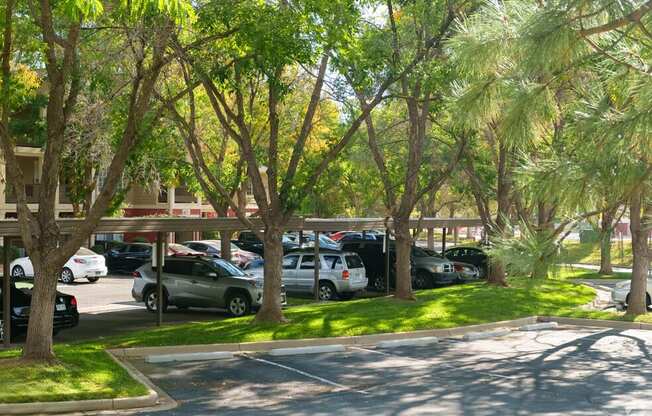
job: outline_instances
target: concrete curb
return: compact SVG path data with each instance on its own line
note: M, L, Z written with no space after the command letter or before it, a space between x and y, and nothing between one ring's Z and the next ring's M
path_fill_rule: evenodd
M143 375L132 367L127 365L119 360L109 352L107 350L108 355L135 379L142 384L146 386L149 392L143 396L108 399L81 400L77 401L45 402L6 404L0 404L0 415L23 415L46 414L99 411L131 409L149 407L156 405L158 403L159 395L152 387L151 382Z
M425 346L438 343L439 339L433 336L434 337L413 338L393 340L383 341L379 342L375 347L382 348L391 348L405 346Z
M267 352L273 349L307 347L340 344L345 346L358 345L374 345L383 341L435 337L443 338L463 335L470 332L484 331L508 327L517 327L538 322L535 316L512 320L444 329L421 330L401 333L385 333L359 336L305 339L270 341L250 343L238 343L191 345L158 347L143 347L119 349L114 349L110 352L117 357L131 359L142 359L150 355L160 355L180 353L201 353L222 351L227 352Z
M462 337L466 341L472 341L485 339L503 336L511 333L511 330L507 328L501 328L492 331L472 332L466 334Z
M591 327L598 327L627 330L628 329L652 330L652 324L622 321L604 320L580 318L557 317L551 316L541 316L536 319L540 322L547 322L556 321L558 324Z
M553 329L558 327L558 322L556 321L552 321L548 322L542 322L533 324L525 325L519 328L520 331L533 331L545 329Z
M270 350L269 354L273 356L283 356L293 355L314 354L326 353L339 352L344 352L346 349L344 345L340 344L331 344L333 345L310 346L306 347L284 348L279 348Z
M233 352L208 352L206 353L194 353L178 354L156 355L150 355L145 358L145 362L150 363L182 362L195 361L205 361L214 360L233 359Z

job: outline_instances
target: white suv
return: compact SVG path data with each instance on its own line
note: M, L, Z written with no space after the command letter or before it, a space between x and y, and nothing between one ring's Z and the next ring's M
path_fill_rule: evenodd
M367 285L366 271L362 260L356 253L331 250L320 250L319 299L324 300L331 300L337 297L343 300L349 300L358 292L364 290ZM292 251L284 256L282 280L287 292L308 293L314 293L314 267L315 263L314 248Z

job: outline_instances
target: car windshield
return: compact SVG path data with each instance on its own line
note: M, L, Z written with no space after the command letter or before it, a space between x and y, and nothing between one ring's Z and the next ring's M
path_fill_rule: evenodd
M224 269L232 276L246 276L246 273L245 273L238 267L226 261L218 259L213 260L213 262L216 265Z
M415 257L430 257L430 255L424 250L419 247L413 247L412 251L412 255Z
M78 249L78 250L76 253L77 256L87 256L96 255L98 254L86 248L82 247Z
M337 245L337 243L335 241L328 237L324 235L320 235L320 243L322 243L330 245Z

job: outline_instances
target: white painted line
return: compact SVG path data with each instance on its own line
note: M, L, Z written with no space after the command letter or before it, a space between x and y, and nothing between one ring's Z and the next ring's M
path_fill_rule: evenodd
M193 353L177 354L155 355L146 356L145 361L148 363L157 363L176 362L199 361L216 360L229 359L233 358L233 352L207 352L203 353Z
M525 325L518 328L522 331L532 331L548 329L553 329L558 327L558 323L553 321L549 322L545 322Z
M475 332L471 332L464 335L463 338L466 341L470 341L483 339L503 336L509 334L512 330L505 328L501 328L503 329L498 329L491 331Z
M278 367L301 375L318 381L331 386L341 389L350 391L354 391L361 394L369 394L368 392L360 390L355 390L341 384L335 382L313 374L291 367L282 364L259 358L254 357L246 354L241 355L251 360Z
M433 336L434 337L411 338L394 340L382 341L377 343L377 347L382 348L389 348L405 346L426 346L440 342L438 338Z
M359 347L348 347L351 349L359 350L365 352L378 354L390 357L412 361L416 364L426 365L432 367L440 367L458 371L471 372L475 374L479 374L494 378L512 380L518 380L518 377L508 376L490 373L485 371L478 371L455 366L447 363L437 362L421 359L375 350Z
M273 349L269 351L269 355L276 356L296 355L307 354L329 353L334 352L343 352L346 350L344 346L340 344L335 344L333 345L325 345L304 347L288 348L281 348Z

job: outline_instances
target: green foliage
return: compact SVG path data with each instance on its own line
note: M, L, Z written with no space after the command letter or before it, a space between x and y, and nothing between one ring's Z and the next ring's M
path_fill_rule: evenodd
M488 251L489 256L498 260L505 265L510 275L525 275L533 277L538 276L546 277L548 271L559 261L560 251L557 239L549 230L534 230L527 224L520 222L518 229L520 236L515 237L515 227L510 227L502 234L492 239L492 246Z

